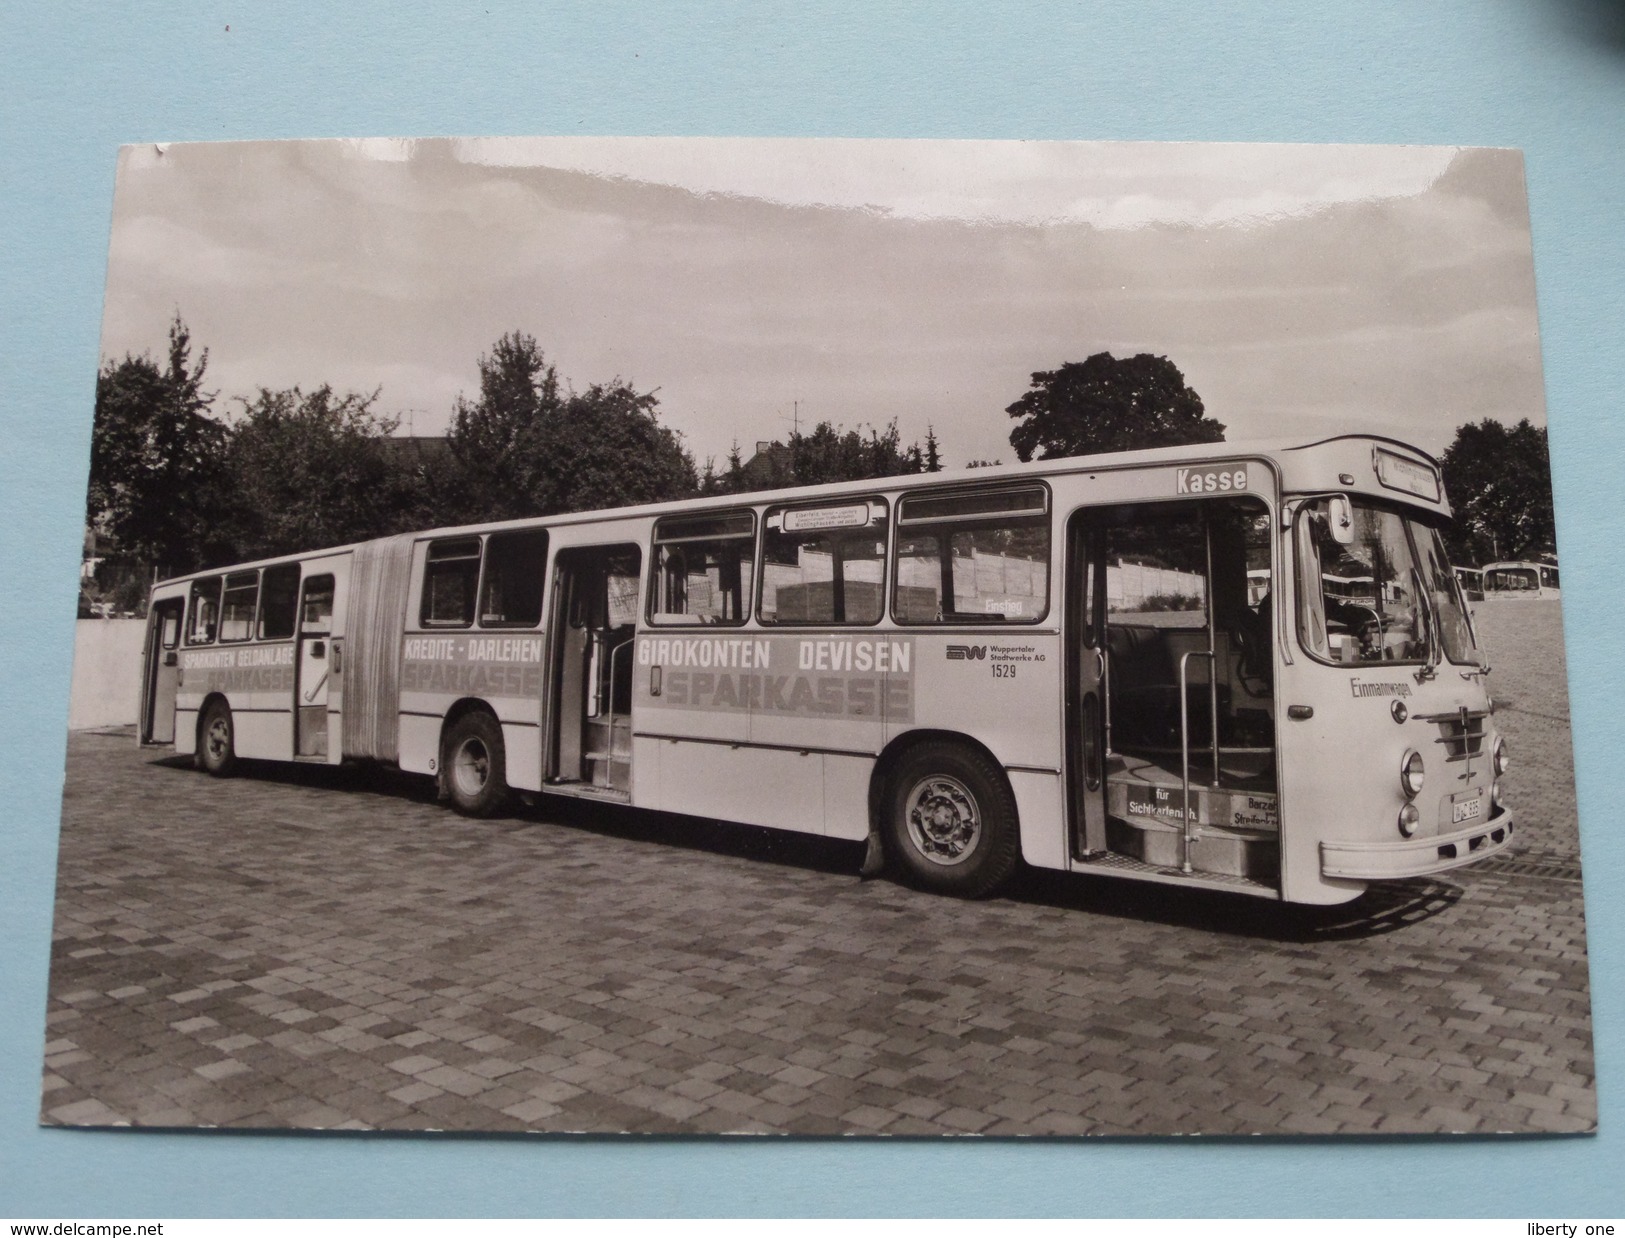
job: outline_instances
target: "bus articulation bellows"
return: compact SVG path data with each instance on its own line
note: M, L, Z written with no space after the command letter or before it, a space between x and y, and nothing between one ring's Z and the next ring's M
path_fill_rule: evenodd
M1514 828L1500 785L1507 766L1470 617L1438 534L1449 518L1437 462L1404 443L1361 435L1305 443L1214 444L806 488L429 531L193 574L153 588L139 735L225 775L240 758L298 762L377 761L432 778L457 810L477 816L499 812L512 792L547 793L851 839L918 886L971 896L992 892L1018 864L1222 890L1298 903L1343 903L1371 882L1440 872L1505 850Z

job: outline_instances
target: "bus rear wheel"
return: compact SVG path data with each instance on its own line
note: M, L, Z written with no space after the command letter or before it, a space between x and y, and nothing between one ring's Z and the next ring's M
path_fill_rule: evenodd
M500 812L509 797L505 778L505 753L500 724L489 713L475 712L466 715L453 724L446 738L444 764L446 783L453 806L458 812L471 817L488 817Z
M233 772L236 762L234 746L234 725L229 705L217 699L206 710L200 723L197 756L199 767L212 776L223 777Z
M1002 772L986 755L965 746L940 741L923 744L905 755L892 776L885 824L887 849L913 884L934 891L970 898L988 896L1011 875L1019 857L1016 806Z

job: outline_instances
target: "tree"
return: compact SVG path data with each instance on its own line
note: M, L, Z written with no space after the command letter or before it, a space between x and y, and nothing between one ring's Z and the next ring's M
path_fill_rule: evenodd
M115 556L169 576L201 566L212 534L226 434L225 427L209 414L215 395L202 389L208 350L192 365L190 333L178 313L170 325L166 366L161 370L148 354L105 364L98 375L87 503L87 521L112 541Z
M337 394L325 384L306 394L298 387L275 391L262 388L254 401L242 401L242 413L233 425L226 455L229 493L221 532L230 545L221 554L222 561L241 561L353 542L417 527L417 496L410 469L397 465L390 438L398 423L371 411L378 392Z
M923 458L923 471L931 473L939 472L942 468L940 451L938 442L934 433L934 426L928 424L928 429Z
M794 430L787 443L771 442L743 466L731 467L728 473L714 478L718 493L731 493L852 480L865 480L926 472L926 457L917 443L903 448L895 420L881 432L873 428L842 430L823 420L809 434Z
M440 499L453 519L471 521L537 515L555 509L537 506L551 488L551 468L543 445L547 423L559 417L564 401L555 367L547 362L534 337L517 331L502 335L489 354L479 357L480 395L472 404L459 395L447 441L456 466Z
M1444 537L1454 562L1467 566L1500 559L1529 558L1555 551L1555 530L1546 429L1523 419L1510 428L1493 419L1462 425L1441 460L1445 486L1456 519Z
M1202 400L1186 383L1182 373L1168 358L1144 353L1122 360L1102 351L1081 362L1066 362L1057 370L1032 373L1030 390L1005 411L1020 422L1009 437L1020 461L1223 441L1225 426L1205 416Z
M653 392L640 393L619 378L569 396L559 414L546 420L538 440L548 460L550 477L536 496L544 513L576 511L665 501L694 495L699 487L694 463L676 432L657 423L658 401Z
M442 506L465 521L515 518L672 499L694 494L699 484L693 461L675 432L658 424L658 401L654 392L640 393L620 379L593 385L582 393L567 391L533 337L518 331L502 335L489 355L479 358L480 395L473 403L459 397L448 442L454 466L439 487Z
M743 480L743 461L740 447L736 439L729 450L725 472L717 472L714 457L708 457L702 471L699 483L699 494L704 495L739 493L748 488Z

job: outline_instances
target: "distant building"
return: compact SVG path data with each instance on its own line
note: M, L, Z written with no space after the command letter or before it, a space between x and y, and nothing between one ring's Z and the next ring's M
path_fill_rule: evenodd
M753 455L740 467L745 490L772 489L783 483L779 480L790 475L792 464L790 448L782 442L757 440Z

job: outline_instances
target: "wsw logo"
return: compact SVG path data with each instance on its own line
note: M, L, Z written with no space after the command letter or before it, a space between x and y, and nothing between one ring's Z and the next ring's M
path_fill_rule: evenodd
M946 660L985 660L987 653L987 647L978 645L948 645L946 649Z

